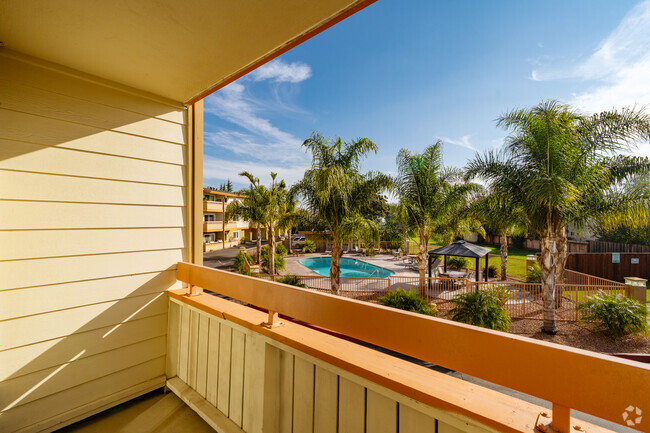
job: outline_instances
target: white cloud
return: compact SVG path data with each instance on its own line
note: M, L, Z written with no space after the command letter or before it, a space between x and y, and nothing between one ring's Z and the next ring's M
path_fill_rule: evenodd
M562 79L577 79L586 87L572 95L572 99L568 102L584 112L593 113L624 107L650 108L650 0L646 0L639 3L628 12L618 25L597 47L592 55L581 64L572 66L561 65L554 70L533 70L530 79L536 81ZM650 156L650 143L640 143L638 149L631 151L636 155Z
M249 182L238 174L243 171L249 171L255 176L259 178L262 184L267 185L271 183L270 172L274 172L278 174L278 179L283 179L289 185L290 185L301 179L308 166L307 164L284 164L271 161L266 162L260 161L243 161L237 162L209 155L205 155L203 164L204 176L204 183L208 185L215 185L229 179L237 185L244 186Z
M470 135L466 135L464 136L463 136L459 139L454 139L442 137L441 140L442 138L443 143L447 143L463 147L472 150L476 151L477 149L470 142Z
M276 59L260 67L251 73L249 77L256 81L271 80L278 82L284 82L297 83L305 80L311 77L311 70L310 66L303 63L297 62L287 63L279 59Z
M242 171L248 170L261 179L268 177L270 171L277 172L279 177L290 183L300 179L311 158L301 148L302 140L272 124L263 114L270 110L284 114L288 110L294 114L300 111L294 108L288 109L287 105L278 101L270 105L255 98L248 90L246 84L248 77L231 84L205 99L205 111L235 125L231 127L222 127L214 131L208 130L205 134L204 178L208 184L229 179L236 183L243 184L244 180L237 175ZM269 80L291 82L301 81L309 77L311 73L309 66L296 63L288 64L277 60L262 67L249 77L256 81Z
M615 29L601 42L590 57L581 64L570 67L562 64L554 70L532 70L530 79L536 81L572 78L581 80L581 84L591 84L590 88L576 93L570 103L587 112L597 112L625 106L645 106L650 104L650 36L650 0L645 0L630 10Z

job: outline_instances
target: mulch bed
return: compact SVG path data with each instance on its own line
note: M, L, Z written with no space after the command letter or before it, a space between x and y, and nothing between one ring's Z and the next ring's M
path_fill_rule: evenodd
M643 353L650 354L650 338L642 336L627 336L618 341L607 335L593 332L593 325L587 323L571 322L557 322L558 332L555 336L541 332L542 320L520 319L513 319L510 328L510 333L587 350L604 353Z
M602 353L639 353L650 354L650 338L643 336L626 336L619 340L615 340L608 335L592 331L593 324L568 321L556 321L558 332L554 335L547 334L541 331L543 320L533 319L512 319L509 333L536 339ZM452 320L447 311L441 311L436 317Z

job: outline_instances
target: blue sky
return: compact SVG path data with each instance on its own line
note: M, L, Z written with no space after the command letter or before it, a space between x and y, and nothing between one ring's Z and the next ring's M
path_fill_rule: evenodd
M394 174L396 153L403 147L416 152L442 138L446 165L462 166L478 152L500 147L507 132L496 128L494 119L511 108L532 106L546 99L559 99L590 113L623 106L650 106L650 1L606 0L555 0L542 2L484 1L381 0L205 99L204 183L215 187L230 177L237 189L247 184L237 173L247 169L267 184L272 170L291 183L301 178L312 158L299 146L315 130L326 136L341 136L345 141L367 136L379 146L379 153L364 160L363 169ZM650 144L642 143L635 154L650 156Z

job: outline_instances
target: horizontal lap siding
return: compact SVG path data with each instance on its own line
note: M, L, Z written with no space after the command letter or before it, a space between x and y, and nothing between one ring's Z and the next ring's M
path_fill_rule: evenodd
M166 289L180 287L175 277L176 262L187 258L186 207L186 110L181 106L142 96L133 91L103 85L0 56L0 215L0 418L4 430L40 431L63 425L66 421L164 384L167 318Z

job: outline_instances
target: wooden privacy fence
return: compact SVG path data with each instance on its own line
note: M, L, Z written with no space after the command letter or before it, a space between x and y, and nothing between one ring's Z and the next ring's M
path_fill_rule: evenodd
M615 281L623 281L625 277L638 277L649 279L650 273L650 253L636 252L627 253L621 252L619 253L572 253L567 255L566 270L580 269L588 274Z
M459 294L480 290L500 289L510 294L505 306L511 318L543 319L543 296L541 284L537 283L505 282L498 281L488 282L476 282L468 279L434 278L427 277L423 278L407 276L392 276L387 278L360 278L340 277L339 296L378 304L380 298L395 290L401 289L420 293L442 313L446 313L454 307L452 300ZM576 307L579 302L600 291L612 294L625 294L625 284L571 271L566 271L565 278L566 283L557 286L556 319L564 321L575 321L580 318ZM332 293L330 276L300 275L296 276L304 287L324 293ZM260 278L273 281L278 279L282 276L260 275Z

